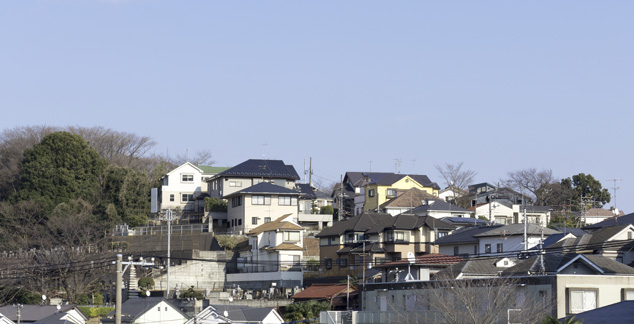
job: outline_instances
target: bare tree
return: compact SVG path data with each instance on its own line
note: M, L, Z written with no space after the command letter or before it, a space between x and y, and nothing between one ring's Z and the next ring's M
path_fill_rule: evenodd
M212 154L210 150L202 150L195 153L190 157L188 151L184 154L179 154L172 158L167 158L166 160L175 165L179 165L189 161L195 165L212 165L216 162L212 158Z
M454 164L445 163L444 167L440 165L435 165L436 170L438 171L445 182L447 187L452 186L456 187L460 189L466 190L473 181L473 179L478 173L472 170L462 170L463 162L458 163L454 165Z
M541 206L546 205L546 201L551 192L551 185L556 182L550 169L544 169L540 171L534 168L525 169L509 172L506 179L502 179L501 182L506 186L517 191L530 193L532 195L536 205Z
M490 278L486 279L443 279L428 282L425 287L414 292L415 295L403 296L406 300L391 306L396 318L389 320L395 323L424 323L463 324L467 323L480 324L507 323L538 323L544 316L552 314L552 303L540 292L514 278Z

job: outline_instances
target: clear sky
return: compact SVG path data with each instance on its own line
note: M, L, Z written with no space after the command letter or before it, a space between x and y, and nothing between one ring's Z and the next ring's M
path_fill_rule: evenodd
M617 208L634 213L633 133L630 127L634 118L634 1L280 1L38 0L0 1L0 129L32 125L104 127L154 138L157 152L172 154L210 150L218 166L231 166L250 158L282 159L303 173L304 160L312 157L315 177L336 182L347 171L380 171L423 174L440 183L434 164L465 162L463 167L477 171L476 181L495 183L510 171L526 168L551 169L560 179L582 172L591 174L613 193L611 179L618 178Z

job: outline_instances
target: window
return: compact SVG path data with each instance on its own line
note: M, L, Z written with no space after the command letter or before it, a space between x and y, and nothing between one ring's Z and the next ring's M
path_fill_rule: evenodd
M280 196L278 199L278 205L283 206L296 206L297 204L297 199L296 197L284 196Z
M622 292L622 300L634 300L634 289L623 289Z
M242 224L242 219L238 219L237 222L237 226L241 226Z
M297 231L286 231L288 232L284 232L284 241L287 242L299 242L300 240L300 233Z
M401 242L405 243L409 242L410 237L410 233L409 232L399 231L388 231L386 237L386 241L389 242Z
M574 314L591 310L596 308L597 302L597 289L569 289L569 313Z
M460 247L456 246L454 248L454 256L458 256L459 254L459 248Z
M325 268L328 269L332 269L332 259L330 258L325 258L324 260Z
M345 258L341 258L343 259L339 259L339 266L342 267L347 267L347 259Z
M485 244L485 253L491 253L491 244Z
M232 207L238 207L242 205L242 196L237 196L232 198Z
M474 245L474 254L477 255L478 253L479 246L478 245Z
M440 238L444 237L448 235L448 232L444 231L440 231L436 233L436 237L437 239Z
M368 192L368 196L370 197L374 197L375 195L375 189L370 189Z
M192 182L194 181L194 177L193 174L183 174L182 177L182 182Z
M170 194L170 202L174 202L175 200L175 195L174 194Z
M254 205L270 205L270 196L257 195L253 195L251 198L251 204Z
M231 181L229 184L230 187L242 187L242 182L238 181Z
M397 190L395 189L387 189L387 196L388 198L392 198L397 196Z
M503 251L503 243L497 243L497 253L502 253Z
M258 217L252 217L252 225L257 225L258 223Z
M265 217L264 219L264 223L272 222L271 221L271 217Z
M193 194L182 194L181 201L182 202L194 201Z

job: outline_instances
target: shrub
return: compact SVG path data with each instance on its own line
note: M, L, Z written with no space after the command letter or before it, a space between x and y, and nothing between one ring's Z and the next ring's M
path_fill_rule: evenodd
M332 206L328 205L320 208L320 214L330 214L330 215L334 214L334 208Z

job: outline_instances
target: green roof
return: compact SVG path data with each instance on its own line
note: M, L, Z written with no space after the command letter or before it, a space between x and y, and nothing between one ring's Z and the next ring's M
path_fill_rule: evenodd
M228 167L220 167L206 166L200 165L196 167L200 168L203 172L203 174L217 174L230 168Z

